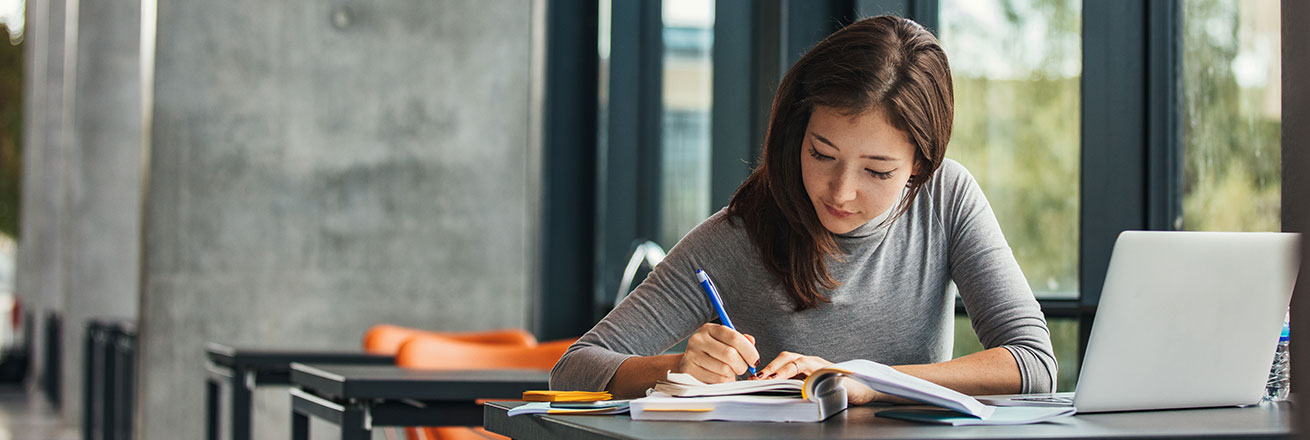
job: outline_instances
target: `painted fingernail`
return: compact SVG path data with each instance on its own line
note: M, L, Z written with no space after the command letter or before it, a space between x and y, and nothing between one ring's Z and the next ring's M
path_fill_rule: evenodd
M759 367L760 363L760 360L757 359L757 360L754 364L755 367Z

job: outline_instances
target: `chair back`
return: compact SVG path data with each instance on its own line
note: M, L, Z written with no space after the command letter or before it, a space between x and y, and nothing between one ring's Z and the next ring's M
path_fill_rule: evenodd
M421 335L441 337L472 343L500 345L519 347L531 347L537 345L537 340L532 334L522 329L504 329L470 332L442 332L423 330L387 324L382 324L371 327L365 334L363 340L364 351L371 354L393 355L397 353L404 342L412 337Z
M549 371L575 340L571 339L546 342L532 347L501 345L480 344L434 335L419 335L411 338L400 347L396 354L396 365L408 368L436 370L467 369L529 369Z

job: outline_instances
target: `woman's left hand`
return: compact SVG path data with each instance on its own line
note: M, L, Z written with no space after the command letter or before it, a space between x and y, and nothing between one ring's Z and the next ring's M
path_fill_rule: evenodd
M809 356L784 351L780 354L764 368L757 371L758 375L749 379L804 378L817 371L833 363L816 356ZM843 386L847 389L848 401L850 405L861 405L877 400L883 400L886 396L872 390L860 382L844 377L842 380Z
M831 362L816 356L809 356L783 351L776 358L763 368L757 371L756 379L792 378L804 378L816 371L833 364Z

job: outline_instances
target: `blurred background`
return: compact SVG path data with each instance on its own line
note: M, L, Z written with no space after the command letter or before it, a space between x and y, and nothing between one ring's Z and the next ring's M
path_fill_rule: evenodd
M668 250L691 228L723 206L748 172L762 142L769 101L782 73L820 38L856 19L888 12L912 18L936 33L951 61L956 97L955 129L948 154L977 176L1047 317L1061 366L1058 389L1072 391L1114 235L1124 229L1275 231L1282 229L1280 10L1278 0L1169 0L1153 2L1058 0L600 0L596 1L256 0L0 0L0 22L9 38L0 44L0 309L0 377L44 397L68 427L80 422L82 342L89 319L134 322L138 335L135 437L151 439L200 437L204 343L355 350L366 327L381 322L438 330L529 329L543 340L581 335L628 289L621 276L637 245L647 239ZM255 411L258 438L284 436L289 406L285 393L260 392ZM955 325L957 356L981 350L962 305Z

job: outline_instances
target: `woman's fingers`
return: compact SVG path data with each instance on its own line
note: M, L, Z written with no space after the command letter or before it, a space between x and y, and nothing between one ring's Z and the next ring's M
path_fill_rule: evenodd
M783 352L763 369L759 370L759 378L765 379L804 377L832 363L815 356L807 356L789 352Z
M710 345L695 348L697 358L704 358L706 361L697 362L708 369L714 369L735 375L740 373L746 371L746 364L737 351L729 346L718 344Z
M697 379L705 383L720 383L734 381L737 376L726 369L725 365L710 358L702 357L693 357L691 361L691 367L683 372L690 374Z
M795 360L802 356L800 354L784 351L762 369L757 370L757 376L764 379L770 379L778 377L781 370L787 367ZM779 376L782 377L791 377L789 376Z
M683 372L691 374L698 379L708 383L717 383L735 380L737 376L747 371L748 362L758 362L758 354L753 346L754 339L727 327L715 324L705 324L689 339L687 348L678 368Z
M746 372L745 366L758 364L760 357L755 347L753 338L749 338L733 329L721 325L713 324L705 324L710 327L708 333L721 343L729 347L735 352L736 357L742 361L742 368L737 370L738 374ZM733 353L725 353L725 355L731 356Z

